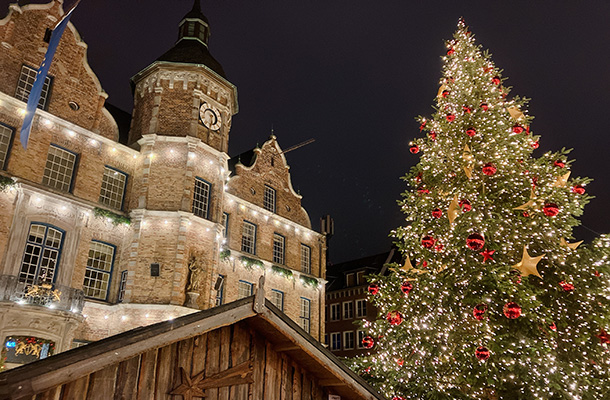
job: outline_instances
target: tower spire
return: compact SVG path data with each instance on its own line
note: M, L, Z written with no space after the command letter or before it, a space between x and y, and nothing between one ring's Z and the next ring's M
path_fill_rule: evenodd
M178 41L185 39L198 40L207 46L210 33L208 18L202 13L201 8L200 0L194 0L193 7L183 18L180 23L179 36Z

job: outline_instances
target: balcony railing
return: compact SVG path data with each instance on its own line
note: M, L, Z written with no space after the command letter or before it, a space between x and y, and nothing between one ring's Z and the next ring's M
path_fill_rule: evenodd
M44 307L62 311L69 311L81 315L84 304L84 294L82 290L77 289L61 285L41 283L37 285L29 283L19 282L18 276L4 275L0 275L0 302L14 302L20 304L26 304Z

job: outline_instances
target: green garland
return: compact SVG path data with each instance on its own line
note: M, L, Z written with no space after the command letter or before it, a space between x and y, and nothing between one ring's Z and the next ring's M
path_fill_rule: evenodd
M293 274L292 270L276 265L273 265L272 267L272 271L277 274L287 279L291 279L293 278Z
M240 259L242 263L246 268L250 270L255 266L262 268L263 266L263 262L257 259L255 259L245 256L241 256Z
M230 249L224 249L226 250L222 250L219 255L221 260L226 260L230 257L231 253Z
M113 212L102 208L96 207L93 211L95 217L100 218L106 218L111 220L114 225L124 224L129 225L131 224L131 218Z
M310 286L314 288L316 288L319 286L319 282L316 278L303 275L301 275L300 278L305 286Z
M15 185L15 181L12 178L0 175L0 192L2 192L14 186Z

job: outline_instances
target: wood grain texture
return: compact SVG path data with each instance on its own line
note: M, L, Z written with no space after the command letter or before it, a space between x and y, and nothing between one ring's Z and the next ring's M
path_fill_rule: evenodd
M89 400L108 400L113 398L118 367L118 364L113 364L92 374L91 374L89 386L86 399Z
M156 376L156 365L158 353L156 349L144 353L141 355L140 370L138 381L138 391L136 399L139 400L147 400L154 399L154 392Z
M137 356L120 363L118 368L116 384L116 389L114 395L114 400L131 400L137 398L138 380L141 356Z

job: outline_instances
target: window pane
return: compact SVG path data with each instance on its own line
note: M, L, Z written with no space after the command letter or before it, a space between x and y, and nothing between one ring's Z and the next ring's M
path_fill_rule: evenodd
M0 169L2 169L6 166L6 161L13 132L13 130L5 126L0 125Z
M103 300L107 299L108 290L113 263L115 249L113 246L99 242L91 241L83 286L85 296L91 297Z
M202 180L200 179L195 179L193 202L192 210L194 214L200 217L208 219L208 215L210 194L210 185Z
M19 281L31 284L53 283L59 258L63 233L55 228L33 223L30 227L20 270Z
M76 155L70 152L57 147L52 144L49 149L43 177L42 183L53 188L66 192L70 190L76 159Z
M112 208L119 210L121 209L123 201L127 175L108 167L105 167L99 200L100 203Z
M241 250L247 253L255 254L256 227L254 224L244 221L242 232L242 243Z
M301 244L301 271L310 274L311 272L311 251L310 247L303 244Z
M285 258L285 239L283 236L276 233L273 238L273 262L275 263L284 264Z
M248 297L252 295L252 289L253 285L251 283L243 281L239 281L238 286L238 299Z
M23 65L16 90L15 97L22 101L27 102L30 93L38 71L27 66ZM39 101L38 108L44 109L46 105L51 84L51 78L47 76L42 87L41 96Z
M273 212L275 212L276 208L276 193L275 189L265 185L263 207L267 210Z

